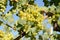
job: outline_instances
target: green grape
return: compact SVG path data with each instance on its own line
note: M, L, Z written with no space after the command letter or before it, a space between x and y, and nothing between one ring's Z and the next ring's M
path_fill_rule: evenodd
M0 3L0 12L4 12L6 9L7 0L1 0Z

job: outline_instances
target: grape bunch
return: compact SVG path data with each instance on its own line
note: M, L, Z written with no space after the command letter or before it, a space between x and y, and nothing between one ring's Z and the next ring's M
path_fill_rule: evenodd
M4 12L6 8L7 0L0 0L0 12Z

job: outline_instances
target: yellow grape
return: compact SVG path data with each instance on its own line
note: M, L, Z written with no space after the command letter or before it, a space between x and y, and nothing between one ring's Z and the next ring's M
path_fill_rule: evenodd
M4 33L1 29L0 32L0 37L4 37Z
M18 2L20 0L9 0L13 2Z
M34 31L33 36L36 36L38 34L35 32Z

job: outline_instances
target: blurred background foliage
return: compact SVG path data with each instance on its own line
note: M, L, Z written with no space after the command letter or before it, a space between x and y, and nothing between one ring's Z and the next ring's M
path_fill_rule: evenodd
M1 0L0 3L0 26L2 26L4 30L0 30L0 40L50 40L48 39L53 40L60 40L60 34L57 34L57 32L60 32L60 1L58 0L43 0L44 4L44 6L42 7L36 6L38 5L34 2L37 0ZM13 31L18 31L18 34L20 34L16 37L15 38L11 32L11 29L15 30ZM8 3L7 2L9 1L9 6L13 6L6 14L6 10ZM15 15L19 18L15 20L14 19L13 14L14 16ZM47 24L50 24L48 26L51 24L50 28L46 28ZM39 34L39 32L41 32L42 30L42 34ZM46 19L48 19L47 21L46 23ZM38 34L38 39L37 37Z

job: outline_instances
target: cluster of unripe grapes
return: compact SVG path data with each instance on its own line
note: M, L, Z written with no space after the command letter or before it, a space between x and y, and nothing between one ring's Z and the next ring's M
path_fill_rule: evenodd
M4 12L6 8L7 0L0 0L0 12Z

